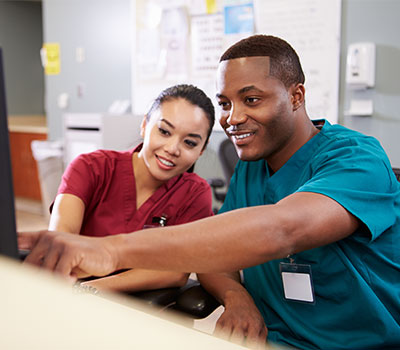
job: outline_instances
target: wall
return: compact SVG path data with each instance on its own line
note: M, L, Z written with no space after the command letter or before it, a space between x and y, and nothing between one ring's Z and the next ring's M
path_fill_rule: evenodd
M22 1L0 1L0 45L3 49L7 97L8 113L11 115L27 115L44 114L44 82L43 71L40 60L40 49L42 45L42 5L40 2Z
M394 167L400 167L400 114L399 110L400 102L400 71L398 67L400 60L400 41L398 36L400 32L400 23L399 19L400 7L400 1L396 0L342 0L341 41L339 98L339 123L377 138L385 149ZM374 114L370 117L355 117L345 116L345 112L348 108L352 92L348 90L345 84L345 74L347 46L351 43L361 41L371 41L375 43L377 48L376 65L376 87L363 93L368 95L374 101ZM219 141L224 137L221 132L214 133L213 137L210 141L208 152L198 161L200 174L206 178L216 176L221 176L221 172L216 155ZM321 117L311 115L312 118Z
M57 76L46 76L47 98L46 106L50 131L50 138L55 139L61 137L61 118L63 111L57 105L57 96L66 91L70 96L70 103L67 112L88 112L105 111L114 99L130 98L131 92L130 36L132 32L132 21L129 16L131 0L43 0L44 15L44 34L46 42L59 42L61 46L61 74ZM394 166L400 166L400 152L397 152L400 121L397 107L400 101L400 70L396 68L400 58L400 41L398 35L400 28L398 17L400 10L400 2L396 0L342 0L339 112L339 123L377 137L385 148ZM375 110L372 117L345 117L351 95L344 84L347 45L357 41L374 41L377 47L376 87L366 92L373 98ZM218 131L210 140L210 146L204 157L200 159L198 168L204 178L221 175L216 154L219 142L224 136ZM75 57L76 47L84 47L86 56L85 63L77 63ZM82 98L77 96L78 85L82 83L84 89Z
M61 71L59 75L47 75L45 81L47 94L45 102L48 120L50 139L55 140L62 137L62 116L64 112L106 112L113 101L120 99L130 99L131 93L131 70L130 66L131 56L131 39L130 0L43 0L44 42L60 43ZM57 103L59 95L65 93L69 95L68 107L62 110ZM77 48L82 48L84 52L84 62L78 62L76 54Z
M341 73L340 92L340 119L341 123L351 128L376 137L381 143L388 154L393 166L400 166L399 138L400 132L400 117L399 113L400 97L400 70L398 66L400 59L400 41L398 36L400 32L400 23L399 19L400 7L400 1L396 0L343 0L342 9ZM376 43L376 86L368 91L358 93L360 98L372 98L374 105L373 116L367 117L345 116L345 111L349 108L350 98L358 96L345 87L345 69L347 45L353 42L370 41Z
M46 102L47 116L49 131L49 138L55 140L62 137L62 115L66 112L105 112L115 99L130 99L132 94L131 87L131 53L132 35L134 31L131 17L131 5L136 1L128 0L43 0L44 42L60 42L61 64L61 71L59 75L46 76L45 80L47 95ZM225 136L221 131L212 135L208 148L196 164L196 172L205 178L214 177L223 177L223 173L217 157L217 150L220 142ZM60 109L57 104L58 95L66 93L70 96L68 108ZM76 47L84 47L85 60L82 64L76 61ZM78 97L78 85L83 85L83 97Z

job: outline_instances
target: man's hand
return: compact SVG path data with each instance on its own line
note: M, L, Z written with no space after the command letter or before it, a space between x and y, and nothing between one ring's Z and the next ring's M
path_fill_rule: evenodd
M41 231L37 232L26 232L18 234L18 244L20 249L32 250L25 260L25 262L40 266L60 274L65 277L80 278L91 276L103 276L115 271L117 267L118 257L113 247L109 237L101 238L88 237L59 232L47 231Z
M268 332L267 328L261 315L249 294L245 291L232 291L226 296L225 303L225 310L219 319L216 326L215 333L216 335L233 342L241 344L254 349L266 349L266 340Z

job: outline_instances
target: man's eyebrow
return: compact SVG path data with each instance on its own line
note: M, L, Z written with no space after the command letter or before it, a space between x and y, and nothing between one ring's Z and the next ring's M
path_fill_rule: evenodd
M173 129L175 129L174 125L166 119L165 118L161 118L160 121L163 122L164 122ZM189 133L188 135L189 137L200 138L198 139L202 140L202 138L200 134L193 133Z
M253 85L251 85L249 86L244 87L239 90L238 89L238 94L242 94L248 92L254 91L255 92L261 93L264 91L260 89ZM226 96L222 95L224 94L217 93L216 96L216 98L225 98Z
M244 87L237 92L240 94L241 94L251 91L259 92L259 93L263 92L262 90L253 85L248 86Z

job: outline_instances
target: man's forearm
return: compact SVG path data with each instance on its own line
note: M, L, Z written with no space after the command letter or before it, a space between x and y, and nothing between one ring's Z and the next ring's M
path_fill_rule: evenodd
M217 321L215 329L215 334L229 340L242 342L251 348L265 348L265 343L268 332L263 318L253 300L251 296L240 282L240 278L239 273L222 273L218 274L198 274L199 279L203 287L205 288L224 305L224 311ZM254 346L258 344L262 346Z
M233 292L240 292L245 291L244 287L241 285L239 272L233 272L231 273L215 273L197 274L198 279L203 287L218 300L221 304L225 305L230 293Z
M266 226L264 222L266 207L262 207L242 209L189 223L181 225L140 231L127 235L120 235L114 238L119 268L132 268L136 267L148 269L161 269L185 272L215 272L236 271L245 267L259 264L268 260L286 256L285 243L280 234L278 227L274 227L273 220ZM252 219L249 220L250 209Z
M206 273L235 271L276 259L285 257L290 254L328 244L344 238L353 233L359 224L357 219L335 201L322 195L309 193L296 193L275 204L240 209L183 225L144 230L129 234L110 236L102 238L80 236L57 232L19 233L19 248L32 250L25 261L57 272L63 275L82 277L89 275L104 276L118 269L141 268L146 269Z
M358 225L358 221L338 203L324 195L299 192L288 197L276 204L244 208L181 225L141 231L122 237L123 244L118 246L118 266L125 268L165 269L174 271L207 273L212 272L230 272L257 265L267 261L285 257L290 254L328 244L344 238L354 232Z

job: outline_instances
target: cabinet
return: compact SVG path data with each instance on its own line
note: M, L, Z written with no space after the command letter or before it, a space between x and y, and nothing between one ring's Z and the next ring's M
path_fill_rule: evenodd
M46 140L48 135L44 134L19 132L18 132L9 132L11 156L13 179L14 195L18 197L23 197L36 200L41 200L40 187L36 162L32 155L31 146L31 142L34 140Z
M39 124L45 124L45 117L27 117L19 116L9 118L9 135L11 159L13 178L14 196L21 197L40 201L41 197L40 186L36 162L32 155L31 144L33 140L47 140L47 129Z
M127 150L141 142L140 129L140 125L142 121L142 117L128 114L124 115L118 115L95 113L69 113L64 115L64 132L63 132L65 143L64 161L66 166L77 156L82 153L91 152L98 149Z

